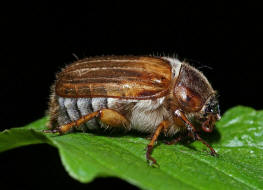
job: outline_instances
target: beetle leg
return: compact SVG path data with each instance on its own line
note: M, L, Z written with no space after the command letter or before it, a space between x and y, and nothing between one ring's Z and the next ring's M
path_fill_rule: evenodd
M110 126L115 127L123 127L121 126L127 127L129 125L129 121L120 113L114 110L110 109L103 109L99 111L99 118L101 121L103 123Z
M86 122L96 117L98 117L101 121L107 125L112 126L127 126L129 122L127 120L124 116L117 112L117 111L109 109L102 109L84 116L75 121L69 123L61 126L57 129L51 130L47 130L44 132L58 132L61 134L68 132L72 127L77 127Z
M170 145L176 144L177 143L181 141L182 139L182 137L180 136L170 141L166 141L165 144Z
M156 165L154 164L158 165L156 161L151 155L154 145L154 144L162 130L166 130L169 125L169 122L164 120L164 121L161 122L156 129L152 137L150 142L147 146L146 151L146 156L147 162L151 161L150 165Z
M203 131L207 132L211 132L213 131L215 122L219 119L216 119L220 117L219 115L212 115L211 113L208 117L208 118L204 123L203 121L202 127Z
M78 119L79 120L73 121L71 122L66 124L59 127L59 133L62 134L67 132L72 128L75 126L76 127L80 126L82 124L94 118L94 117L98 117L100 113L100 109L99 111L93 112Z
M213 149L211 145L210 145L204 140L199 136L195 128L191 123L186 117L183 113L182 111L178 110L177 110L174 112L175 116L176 116L182 120L184 122L187 129L190 134L194 140L196 140L200 141L209 148L211 152L209 153L213 156L217 155L216 154L215 150Z

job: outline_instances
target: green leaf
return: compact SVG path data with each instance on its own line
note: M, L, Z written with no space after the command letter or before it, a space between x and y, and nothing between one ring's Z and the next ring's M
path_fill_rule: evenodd
M62 163L66 169L70 176L84 183L92 181L95 177L106 176L115 176L134 184L144 189L254 189L263 189L263 111L256 111L251 108L239 106L226 112L222 118L217 124L217 130L212 134L207 135L214 148L218 153L219 157L210 156L206 147L199 142L195 142L189 145L167 145L160 141L154 150L153 155L157 160L160 165L159 169L151 167L146 163L145 154L145 148L149 141L140 136L124 135L119 136L99 135L87 133L73 133L64 135L50 134L43 133L42 130L46 128L45 124L48 118L44 118L32 123L25 127L6 130L0 133L0 152L8 150L13 148L32 144L47 143L58 148Z

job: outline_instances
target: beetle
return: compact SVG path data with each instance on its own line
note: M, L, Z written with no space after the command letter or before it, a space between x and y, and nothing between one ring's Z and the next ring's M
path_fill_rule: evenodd
M212 132L215 122L220 119L220 114L217 93L212 87L204 75L195 68L187 63L171 57L139 56L102 56L82 59L75 62L65 67L61 72L57 74L55 83L51 88L51 92L48 111L50 116L48 125L50 129L45 132L58 132L62 134L72 131L73 128L79 128L90 131L109 128L114 129L118 129L133 130L150 134L151 138L150 142L146 148L146 160L151 164L157 164L156 160L150 155L159 135L163 134L169 137L174 137L177 133L183 134L166 144L173 144L179 141L186 134L196 140L200 141L207 146L210 150L211 155L216 155L215 150L205 141L198 134L199 128L206 132Z

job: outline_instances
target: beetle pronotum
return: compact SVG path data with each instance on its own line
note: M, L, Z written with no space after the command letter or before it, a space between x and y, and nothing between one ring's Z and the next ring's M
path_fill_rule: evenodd
M213 148L200 137L198 133L198 128L192 124L193 121L197 122L205 132L212 132L214 124L220 117L218 102L215 92L208 81L202 73L185 62L181 62L175 58L144 56L104 56L102 57L88 58L76 61L76 62L67 66L57 75L57 79L52 88L49 105L49 113L50 117L49 124L50 132L58 132L61 134L68 132L73 128L80 128L87 129L91 131L101 128L122 128L126 130L135 130L152 135L151 140L147 147L146 154L146 160L156 165L156 161L151 155L154 144L160 134L163 133L167 136L173 136L180 132L185 132L195 140L199 140L209 148L212 155L216 154ZM182 138L180 137L168 144L173 144Z

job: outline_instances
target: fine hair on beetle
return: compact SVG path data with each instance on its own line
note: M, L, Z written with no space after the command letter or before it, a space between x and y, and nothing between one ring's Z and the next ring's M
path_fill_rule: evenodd
M216 121L220 119L220 114L217 93L203 74L194 67L183 61L179 61L177 58L164 56L100 56L80 59L62 69L62 71L57 74L55 83L52 85L48 113L50 117L48 125L49 129L44 132L49 132L63 134L71 132L75 129L91 132L101 130L107 133L112 130L120 129L126 131L135 131L146 134L151 137L150 141L146 148L146 160L151 164L157 165L157 161L151 155L152 149L160 134L174 139L166 144L174 144L187 137L200 141L210 149L211 155L216 155L215 150L205 141L200 137L199 132L201 130L208 133L212 132Z

